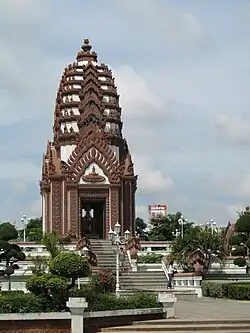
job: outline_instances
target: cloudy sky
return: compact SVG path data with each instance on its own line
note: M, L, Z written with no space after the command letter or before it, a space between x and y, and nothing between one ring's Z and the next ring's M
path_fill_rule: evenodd
M182 211L186 217L201 223L213 217L220 225L237 217L236 211L250 203L250 51L250 2L246 0L105 0L1 0L0 5L0 148L1 155L0 174L0 220L20 219L23 213L32 216L40 216L39 182L41 171L41 159L47 140L52 137L52 122L54 103L60 77L65 66L73 62L84 38L89 38L101 61L107 63L115 74L123 108L124 134L127 138L134 158L136 171L139 175L139 186L137 198L137 215L147 217L147 204L167 203L169 212Z

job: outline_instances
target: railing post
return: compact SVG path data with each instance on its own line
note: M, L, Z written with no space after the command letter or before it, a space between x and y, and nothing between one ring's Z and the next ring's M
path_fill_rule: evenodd
M68 302L67 303L67 307L69 307L71 314L71 333L84 333L84 324L83 313L88 306L88 303L87 303L85 298L81 297L83 298L69 298Z
M166 314L166 318L173 318L174 316L174 308L176 301L177 303L177 298L175 297L173 293L159 293L158 296L158 300L163 306L163 308Z

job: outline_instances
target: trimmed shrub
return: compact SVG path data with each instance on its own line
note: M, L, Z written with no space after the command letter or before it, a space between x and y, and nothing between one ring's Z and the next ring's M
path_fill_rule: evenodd
M54 275L70 279L70 278L75 279L83 277L86 277L90 275L90 267L86 258L85 257L81 257L79 254L70 252L62 252L59 254L54 258L50 261L49 266L50 272Z
M85 297L88 304L88 311L98 311L119 310L128 309L151 308L158 308L163 306L157 301L157 295L149 293L136 293L130 296L125 297L125 296L118 297L114 294L108 293L95 293L90 287L85 287L78 290L74 288L70 291L71 296L78 297Z
M28 293L28 294L12 292L9 292L3 296L0 296L0 313L38 313L42 312L42 308L41 301L39 298L32 294Z
M1 291L0 294L2 296L10 295L14 295L18 294L21 295L19 294L24 294L24 291L22 290L15 290L11 291Z
M52 294L59 294L63 293L67 290L68 284L68 283L67 279L66 279L52 275L48 273L45 273L41 274L35 274L27 278L26 283L26 288L31 292L36 295L47 295L49 289L51 290Z
M233 284L233 283L228 285L228 298L232 299L243 300L250 300L250 283L245 283Z
M238 257L236 256L244 257L245 257L245 256L247 253L246 247L244 246L236 246L231 252L232 256Z
M244 258L238 258L234 259L234 265L241 267L247 266L246 265L246 259Z
M233 235L231 239L230 240L230 245L237 245L243 242L243 236L241 235Z
M97 274L94 274L91 279L90 286L95 292L100 293L107 293L114 292L115 290L115 278L111 270L105 269L101 269L103 270L99 270Z
M161 254L153 253L149 253L145 255L140 255L137 262L140 263L148 264L153 263L161 263L163 258L163 255Z
M203 296L207 297L222 298L227 297L228 289L228 284L230 283L221 283L209 281L202 281L201 284L202 292Z
M239 283L231 282L226 283L220 282L206 281L202 281L201 285L202 289L202 292L203 296L207 297L222 298L227 298L241 300L250 300L250 283L248 282L243 282Z

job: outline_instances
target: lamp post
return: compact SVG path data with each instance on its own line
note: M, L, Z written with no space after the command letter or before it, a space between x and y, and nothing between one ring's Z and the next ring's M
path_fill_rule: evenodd
M21 218L21 222L24 226L23 233L23 241L25 244L26 240L26 228L27 224L31 221L31 218L26 218L28 217L24 214Z
M217 224L216 221L214 221L211 217L210 222L209 220L206 224L208 228L209 226L209 230L210 228L212 235L216 229Z
M119 254L120 250L119 247L122 242L120 234L121 229L121 225L117 222L114 227L114 232L111 228L108 234L108 237L109 239L113 245L116 245L116 289L115 291L117 296L119 296L120 292L119 270L120 267L119 262ZM124 239L126 243L129 239L130 235L130 231L126 230L124 234Z
M181 216L178 220L179 225L180 223L181 229L181 237L183 240L184 236L184 225L187 221L187 219L184 219L183 215L181 215Z
M175 229L175 232L172 232L173 236L176 238L180 236L180 231L177 229Z
M89 249L85 246L80 250L78 252L79 255L87 258ZM78 284L78 288L80 291L80 278L77 279Z

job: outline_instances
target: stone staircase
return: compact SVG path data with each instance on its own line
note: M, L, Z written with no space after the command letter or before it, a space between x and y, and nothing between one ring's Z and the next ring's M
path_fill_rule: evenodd
M127 296L136 292L144 291L149 292L155 293L162 292L166 292L167 288L167 280L165 275L163 271L145 271L132 272L130 266L129 261L127 255L124 265L125 265L125 272L120 275L120 287L122 296ZM93 268L92 272L95 273L102 268L111 269L115 275L116 265L116 257L115 246L111 245L110 241L106 240L94 239L90 239L92 251L96 254L98 262L98 266ZM197 297L195 292L191 290L184 291L180 291L176 290L174 295L179 299L191 299Z
M97 272L99 269L104 268L109 269L115 272L116 268L116 253L115 244L114 246L107 240L96 239L92 239L90 240L92 251L96 254L98 262L98 266L92 269L93 273ZM128 257L125 261L125 267L129 267Z
M164 272L162 271L140 271L134 272L128 271L127 273L123 273L120 279L121 295L126 296L135 292L143 291L155 293L163 292L167 292L167 284L168 282ZM178 300L183 299L189 299L198 298L194 290L175 290L174 293ZM168 291L172 293L172 289Z
M91 242L91 246L93 253L95 253L97 257L98 263L98 267L93 269L93 272L98 270L100 268L104 268L108 269L115 270L116 266L116 254L111 243L107 240L91 239L90 242Z
M206 333L218 332L225 333L250 333L250 319L226 320L222 319L212 320L191 320L169 319L162 319L164 320L159 320L140 322L136 322L129 326L125 326L106 328L101 329L100 332L112 332L123 333L128 332L132 333L141 332L149 332L156 333L166 331L172 332L175 331L181 333L187 332Z

